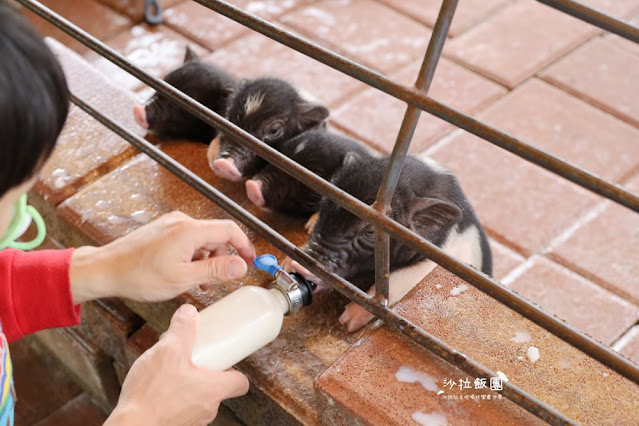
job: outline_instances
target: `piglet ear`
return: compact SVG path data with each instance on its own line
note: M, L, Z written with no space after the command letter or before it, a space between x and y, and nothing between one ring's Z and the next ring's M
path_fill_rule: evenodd
M187 44L184 59L184 64L191 62L198 61L199 57Z
M409 223L412 230L430 240L436 238L439 233L462 220L463 213L458 206L450 202L434 198L419 197L413 200L409 207Z
M309 102L304 102L299 104L298 103L298 108L300 116L300 122L302 130L305 130L313 128L321 124L327 119L329 115L329 111L327 108L320 104Z

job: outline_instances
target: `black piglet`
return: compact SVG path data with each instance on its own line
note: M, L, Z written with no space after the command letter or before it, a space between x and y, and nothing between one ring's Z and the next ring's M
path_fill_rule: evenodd
M204 62L187 46L183 65L169 73L165 78L166 82L188 95L220 115L224 115L227 107L227 101L237 84L235 78L225 71L212 64ZM165 139L186 139L209 144L217 134L216 129L210 126L184 110L162 95L155 93L143 106L137 104L134 108L134 115L137 123L159 137Z
M270 163L256 175L246 182L247 197L256 205L292 215L306 217L318 212L321 196L313 190ZM307 131L287 141L281 143L279 147L280 152L326 180L330 180L342 164L346 155L350 153L358 153L365 154L368 150L358 142L346 137L321 129Z

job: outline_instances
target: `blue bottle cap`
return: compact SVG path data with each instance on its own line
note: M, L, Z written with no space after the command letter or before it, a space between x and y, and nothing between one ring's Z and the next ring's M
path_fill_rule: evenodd
M279 265L277 261L276 257L270 254L265 254L254 259L254 264L257 268L262 270L268 273L273 276L275 276L276 272L282 269Z

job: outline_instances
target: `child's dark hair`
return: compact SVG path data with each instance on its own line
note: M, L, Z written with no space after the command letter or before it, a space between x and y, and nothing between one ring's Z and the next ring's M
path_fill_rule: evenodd
M67 83L60 65L41 37L17 12L0 0L0 197L12 188L27 181L50 155L65 122L69 108L69 97Z

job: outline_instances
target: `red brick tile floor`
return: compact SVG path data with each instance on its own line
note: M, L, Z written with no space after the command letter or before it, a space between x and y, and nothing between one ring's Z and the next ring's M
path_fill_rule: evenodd
M637 193L639 189L639 73L639 47L536 2L519 0L461 1L432 86L432 97ZM428 154L452 170L459 178L492 239L496 279L639 363L639 216L438 119L423 112L411 152ZM332 108L332 122L336 127L381 151L390 152L404 108L402 103L241 26L191 1L164 1L164 24L153 28L141 22L140 0L88 0L81 2L50 0L44 2L159 77L179 64L187 44L210 60L245 78L263 74L284 76L308 91ZM437 15L440 0L261 1L237 0L230 2L409 85L414 79ZM134 91L143 99L152 92L145 86L42 21L30 16L39 29L75 49L123 90ZM639 25L639 0L587 0L588 4ZM50 402L49 414L76 409L95 414L89 399L70 383L69 392ZM20 415L40 424L55 424L33 414L37 408L26 406ZM28 359L17 345L18 362L45 365L38 358Z

